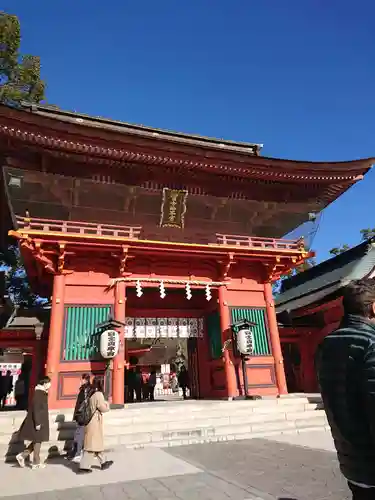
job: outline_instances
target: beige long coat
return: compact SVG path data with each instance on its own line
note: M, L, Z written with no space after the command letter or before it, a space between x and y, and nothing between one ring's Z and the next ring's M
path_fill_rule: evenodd
M109 404L105 401L103 393L98 391L93 394L90 398L90 411L93 416L89 424L85 426L84 447L84 451L100 453L104 451L103 424L103 414L109 411Z

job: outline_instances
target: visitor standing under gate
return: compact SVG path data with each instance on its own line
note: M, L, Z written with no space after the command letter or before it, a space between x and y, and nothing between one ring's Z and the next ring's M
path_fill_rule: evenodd
M183 399L187 399L187 390L189 386L189 375L185 365L182 365L180 372L178 376L178 381L183 393Z
M157 381L157 375L155 370L152 370L148 380L148 394L150 401L154 401L155 397L155 388Z
M0 388L1 393L0 394L0 404L3 409L5 408L8 396L12 393L13 389L13 378L12 374L10 370L8 370L5 376L3 376L1 381Z

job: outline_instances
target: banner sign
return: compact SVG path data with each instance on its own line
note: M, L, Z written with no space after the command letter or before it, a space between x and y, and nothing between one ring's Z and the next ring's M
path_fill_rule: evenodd
M148 339L163 338L202 338L204 334L204 325L203 318L135 318L127 317L125 321L125 338L130 339L144 338Z
M172 227L182 229L184 226L184 218L186 211L186 204L187 196L188 192L184 190L178 190L165 188L163 189L162 200L161 212L160 225L162 227Z

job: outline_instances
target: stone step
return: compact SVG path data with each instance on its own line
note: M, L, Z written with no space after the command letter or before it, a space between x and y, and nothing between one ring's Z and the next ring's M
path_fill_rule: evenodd
M110 448L122 447L130 448L174 446L199 442L209 442L239 439L247 439L272 433L297 432L313 428L327 428L327 421L319 399L312 402L311 398L299 397L251 401L217 402L199 402L148 403L136 405L120 410L115 410L106 414L104 430L106 446ZM71 421L72 410L50 412L50 442L43 445L45 455L52 446L52 454L61 453L65 445L71 444L75 429L75 423ZM18 443L17 432L25 414L24 412L0 413L0 453L11 460L22 449L23 443Z
M289 421L252 424L253 425L231 426L221 426L214 428L200 428L188 429L165 432L150 432L105 436L105 444L108 451L118 448L125 448L134 449L150 447L165 447L180 446L201 443L207 443L221 441L244 440L282 434L299 433L314 430L328 430L328 426L326 420L321 417L295 422ZM55 456L63 453L65 449L69 448L70 442L58 441L51 440L49 443L43 443L42 448L42 454L45 456ZM23 448L19 442L11 445L0 444L0 456L4 457L6 461L14 461L16 454L20 452Z
M217 409L224 408L230 405L233 406L247 406L268 405L272 406L279 405L284 405L309 402L307 398L291 398L287 399L273 398L266 398L268 399L256 400L238 400L234 401L218 400L194 400L166 402L160 401L129 404L125 405L123 411L134 414L138 414L142 413L146 407L150 413L172 413L185 412L187 407L194 411L204 411L208 408ZM65 414L70 414L74 411L71 409L63 409L59 410L50 410L50 416L57 416L62 413ZM0 420L7 416L15 415L16 412L9 411L11 412L0 412Z
M311 410L289 413L284 411L276 413L260 414L256 413L240 414L236 413L226 417L218 416L203 418L203 414L200 418L192 419L187 418L184 420L168 420L127 424L119 419L115 421L110 421L105 418L105 435L109 436L124 435L136 433L164 432L187 429L198 428L202 429L226 426L236 427L237 426L271 422L284 422L304 420L320 417L325 418L325 414L323 410ZM50 432L51 440L69 440L73 439L75 428L75 422L68 422L55 426L51 426ZM0 429L0 444L5 444L9 442L11 434L4 429Z
M317 404L310 403L302 405L267 407L261 406L255 407L232 407L232 411L220 412L210 410L204 413L187 411L183 414L179 413L166 416L161 414L150 416L147 411L136 417L131 417L123 410L112 411L105 415L105 423L106 433L111 434L137 432L145 429L153 431L194 427L204 427L229 424L234 425L249 422L256 422L260 421L305 419L318 414L315 412L322 412ZM72 439L76 426L75 422L65 419L72 418L61 414L61 418L50 418L50 424L51 436L56 439ZM1 422L0 431L0 443L9 438L14 432L18 431L24 416L18 421L9 421Z
M166 411L161 411L163 408L158 407L156 411L152 409L152 405L145 404L135 410L126 408L124 409L111 411L106 417L107 421L113 423L118 421L124 424L130 424L144 422L165 421L166 419L181 420L191 419L204 417L209 418L219 416L228 417L234 414L245 413L277 413L281 411L297 412L316 409L322 406L318 403L311 403L297 400L281 400L289 403L276 403L268 400L262 401L247 401L227 402L219 406L200 406L186 405L182 412L177 405L172 408L168 408L168 404L164 405ZM8 428L17 429L22 423L25 416L25 412L5 412L0 414L0 429ZM65 411L63 410L58 413L50 412L50 425L61 424L65 422L71 422L73 413L71 410Z

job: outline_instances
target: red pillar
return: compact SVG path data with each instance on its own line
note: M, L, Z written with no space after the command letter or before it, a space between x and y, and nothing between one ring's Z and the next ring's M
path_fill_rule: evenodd
M125 356L124 335L125 331L124 326L118 329L120 336L120 345L119 352L113 361L112 399L112 405L122 407L124 404L124 393L125 389L124 384L124 378L125 372L124 370ZM126 310L125 312L126 296L126 285L124 281L118 281L115 290L114 315L114 319L123 323L125 322L125 318Z
M270 282L264 283L264 293L266 305L266 311L273 358L274 356L275 366L276 380L279 393L281 395L288 393L285 373L282 353L275 309L272 291L272 286Z
M221 285L218 290L219 302L220 323L221 327L222 341L223 348L226 341L231 338L230 331L231 319L228 304L226 299L227 291L225 286ZM223 354L224 369L228 399L234 399L237 395L237 384L234 366L230 358L230 354L227 346Z
M49 331L46 366L46 373L51 379L51 388L49 394L49 398L52 408L58 397L58 372L60 360L64 320L64 303L65 281L65 276L61 274L54 276L53 287L53 292L51 308L50 328Z

